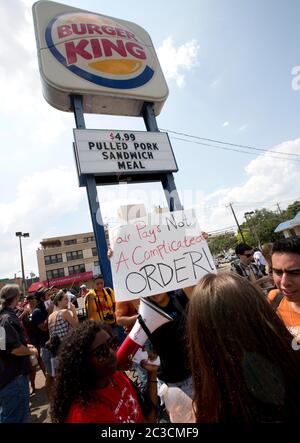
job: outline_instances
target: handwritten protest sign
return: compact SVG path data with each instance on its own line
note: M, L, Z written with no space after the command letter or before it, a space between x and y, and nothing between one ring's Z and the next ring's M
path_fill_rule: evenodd
M126 225L122 225L110 230L110 240L113 251L111 261L114 286L117 301L124 301L157 294L193 285L204 275L209 272L216 272L215 265L207 244L202 234L193 210L168 212L156 214L150 214L146 217L133 220Z

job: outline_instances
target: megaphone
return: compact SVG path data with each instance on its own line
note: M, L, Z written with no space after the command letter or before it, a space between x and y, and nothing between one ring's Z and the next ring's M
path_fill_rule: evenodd
M126 368L128 364L128 361L132 360L138 349L142 348L148 337L148 335L164 324L173 320L171 317L158 307L146 299L142 297L140 300L139 315L132 329L118 350L116 354L119 369Z

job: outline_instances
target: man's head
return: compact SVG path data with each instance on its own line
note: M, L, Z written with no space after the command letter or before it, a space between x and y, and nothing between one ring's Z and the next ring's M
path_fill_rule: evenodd
M7 306L11 307L13 309L16 307L20 298L20 290L18 285L14 284L6 284L0 291L0 308Z
M59 289L55 286L53 285L48 288L47 287L46 298L47 299L51 298L52 295L57 293Z
M100 274L93 277L93 285L94 289L98 290L102 290L104 287L104 279L102 274Z
M236 254L239 258L242 264L247 265L249 265L251 262L253 258L253 248L245 243L241 243L236 246L235 251Z
M30 302L29 303L30 307L32 310L37 306L38 302L37 297L36 299L35 294L29 294L28 296L27 294L26 301Z
M295 236L274 242L272 250L272 262L273 278L277 287L288 300L292 302L300 302L300 236Z

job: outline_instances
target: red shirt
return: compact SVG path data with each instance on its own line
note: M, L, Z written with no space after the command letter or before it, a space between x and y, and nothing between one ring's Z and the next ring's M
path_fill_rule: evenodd
M89 404L85 407L75 402L71 407L66 422L69 423L139 423L143 421L141 410L137 400L135 391L127 377L122 372L118 371L114 373L113 378L114 383L110 383L106 388L98 389L94 392L93 397Z

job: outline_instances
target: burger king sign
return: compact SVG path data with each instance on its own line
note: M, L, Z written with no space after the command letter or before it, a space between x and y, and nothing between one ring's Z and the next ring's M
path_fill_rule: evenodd
M156 115L159 113L168 95L168 89L151 40L147 32L134 23L97 14L49 1L39 1L33 5L33 12L38 50L39 64L45 98L53 106L64 111L72 111L70 98L70 94L78 94L83 96L84 111L90 113L96 113L139 116L144 102L153 102Z

